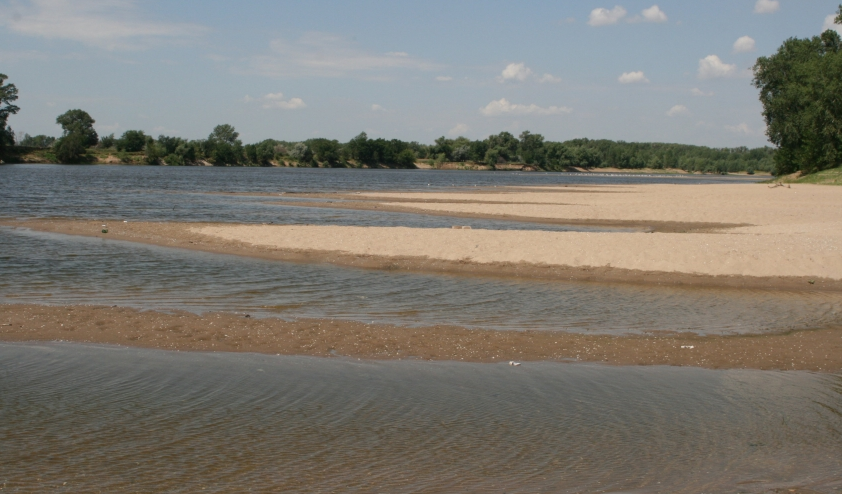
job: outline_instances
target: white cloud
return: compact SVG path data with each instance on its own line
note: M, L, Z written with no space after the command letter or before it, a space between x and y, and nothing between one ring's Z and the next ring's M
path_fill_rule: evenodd
M757 0L754 9L754 13L761 14L768 14L773 13L779 10L780 4L778 0Z
M684 115L689 115L689 111L687 107L683 105L674 105L666 114L667 116L672 117Z
M371 111L376 112L385 112L386 110L384 107L378 104L373 104L371 107Z
M269 93L260 98L253 98L248 95L245 96L244 102L249 103L256 101L261 102L264 109L277 109L292 110L304 108L307 106L301 98L292 98L285 101L283 93L277 92L279 93Z
M739 53L752 52L756 50L756 43L754 39L748 36L743 36L736 40L733 46L734 53Z
M622 20L627 15L627 11L622 6L615 6L613 9L609 10L605 8L597 8L592 11L589 16L588 24L595 27L600 26L615 24Z
M449 76L438 76L434 79L436 79L436 81L445 82L452 81L453 79L453 77Z
M529 115L553 115L572 112L571 108L554 106L546 107L540 107L534 104L527 105L510 103L505 97L491 102L479 111L486 116L497 116L506 114Z
M714 95L713 91L709 92L705 92L698 88L692 88L691 92L693 96L702 97L709 97Z
M404 52L375 53L366 51L353 42L342 37L327 33L309 32L293 43L280 39L273 40L270 45L272 54L250 58L251 69L258 73L270 77L308 76L341 77L357 74L398 69L427 71L442 69L440 65L413 57Z
M831 14L826 17L822 28L822 32L829 30L834 30L842 36L842 25L836 24L835 21L837 14Z
M734 76L737 72L737 66L733 64L726 64L716 55L710 55L699 60L698 76L703 79Z
M526 67L524 63L509 63L498 78L498 82L517 81L522 82L524 81L533 75L532 70Z
M135 0L31 0L25 3L14 2L11 7L4 7L0 17L0 25L18 34L54 39L69 40L109 50L132 50L148 48L168 41L183 40L200 36L208 32L207 28L196 24L156 21L140 18Z
M459 123L449 130L448 134L453 137L457 137L464 134L469 130L469 126L463 123Z
M637 71L624 73L617 80L622 84L645 83L651 82L646 77L643 71Z
M727 125L725 127L726 130L730 132L735 133L749 135L753 135L754 131L745 123L740 124L735 126Z
M661 23L669 21L667 15L661 10L657 4L649 8L643 10L641 14L629 19L629 22L640 22Z
M594 9L590 14L588 24L595 27L616 24L625 19L630 23L648 22L649 23L662 23L668 21L668 17L660 8L656 3L648 8L644 9L641 13L630 18L626 18L628 12L621 6L616 6L612 9L600 8Z
M550 74L544 74L544 75L537 78L537 82L542 83L559 83L563 80L559 77L557 77Z
M505 67L500 76L497 77L497 81L501 83L510 82L523 82L529 80L533 80L539 83L556 83L561 82L561 78L546 73L540 76L534 73L530 68L526 67L524 63L510 63Z

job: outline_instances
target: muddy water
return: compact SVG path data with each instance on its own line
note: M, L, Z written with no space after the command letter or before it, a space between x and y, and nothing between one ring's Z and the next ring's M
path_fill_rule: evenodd
M0 486L11 492L232 492L744 492L768 492L774 488L808 487L818 492L837 492L842 486L842 381L841 377L793 372L722 371L676 368L624 368L546 363L521 366L416 362L369 362L227 354L182 354L143 350L76 346L0 344Z

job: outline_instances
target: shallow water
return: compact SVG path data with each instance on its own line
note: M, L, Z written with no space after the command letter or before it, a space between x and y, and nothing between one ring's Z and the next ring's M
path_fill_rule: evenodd
M71 492L229 492L234 491L277 492L768 492L775 488L807 486L820 493L842 490L842 377L795 372L717 371L676 368L629 368L543 363L521 366L417 362L374 362L233 354L190 354L58 344L42 345L0 344L0 486L11 492L42 492L46 489Z
M303 264L268 261L98 239L0 228L0 303L98 304L128 306L146 309L184 309L196 312L232 310L267 316L340 318L411 326L445 324L494 329L561 329L580 332L622 333L656 330L694 331L703 334L754 333L842 325L842 297L835 293L640 286L434 275L341 268L325 264Z
M263 193L298 192L337 192L363 190L436 190L457 188L529 185L668 183L746 183L754 178L719 176L681 176L675 175L645 176L548 173L315 169L106 166L24 165L0 165L0 200L4 206L0 216L20 218L47 217L165 221L203 221L253 223L320 224L449 228L455 220L435 216L369 211L330 210L273 205L279 197L249 197L208 194L212 192ZM476 228L497 229L596 230L588 227L570 227L490 220L460 219L455 224L470 224Z

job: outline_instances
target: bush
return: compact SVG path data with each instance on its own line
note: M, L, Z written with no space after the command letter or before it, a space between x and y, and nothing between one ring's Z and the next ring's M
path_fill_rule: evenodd
M416 157L414 152L410 149L405 149L399 153L394 163L400 168L415 168L415 161Z
M83 163L86 153L85 143L88 136L76 133L72 133L56 141L55 152L57 160L61 163L68 164Z

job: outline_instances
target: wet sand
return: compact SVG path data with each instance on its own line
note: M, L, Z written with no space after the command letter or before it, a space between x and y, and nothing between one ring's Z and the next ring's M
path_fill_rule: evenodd
M842 371L842 327L765 335L711 336L665 332L642 335L616 336L578 334L559 331L495 331L447 326L405 327L326 319L306 319L290 321L249 317L245 314L225 313L194 314L185 312L165 313L118 307L17 305L0 305L0 340L14 342L55 341L120 345L168 350L237 352L373 359L414 359L483 362L538 361L600 362L613 365L657 365L688 366L721 369L802 370L835 373Z

